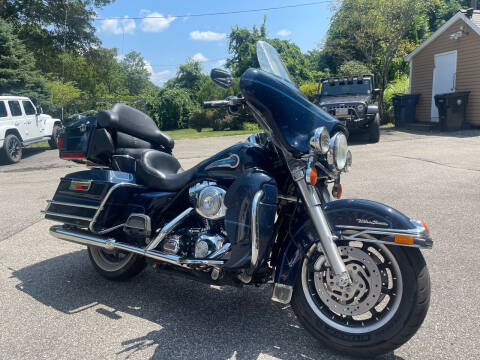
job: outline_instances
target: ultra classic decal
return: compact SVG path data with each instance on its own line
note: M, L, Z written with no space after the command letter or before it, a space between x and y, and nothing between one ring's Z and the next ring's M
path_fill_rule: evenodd
M239 156L235 154L233 154L226 158L225 158L215 161L207 166L205 169L207 170L215 168L233 168L231 169L238 167L240 160Z

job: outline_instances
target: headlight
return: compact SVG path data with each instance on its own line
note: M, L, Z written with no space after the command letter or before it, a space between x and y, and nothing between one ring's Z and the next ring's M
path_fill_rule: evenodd
M365 105L361 104L360 103L357 107L357 109L359 112L363 112L365 109Z
M330 137L328 132L326 128L324 127L320 127L316 129L315 130L314 134L310 140L310 146L318 153L325 154L329 151L330 145Z
M330 146L332 150L333 160L336 168L341 171L345 168L347 161L348 147L347 138L343 132L337 132L330 141Z

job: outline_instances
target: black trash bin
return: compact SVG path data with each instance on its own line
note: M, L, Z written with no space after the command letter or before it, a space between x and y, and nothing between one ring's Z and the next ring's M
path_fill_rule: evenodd
M395 125L397 127L403 127L409 124L414 122L416 118L416 106L419 100L420 94L395 94L392 99L393 107L394 105Z
M456 93L451 93L435 95L435 103L439 111L440 127L441 131L453 131L460 130L463 126L465 122L466 109L470 92L454 92Z

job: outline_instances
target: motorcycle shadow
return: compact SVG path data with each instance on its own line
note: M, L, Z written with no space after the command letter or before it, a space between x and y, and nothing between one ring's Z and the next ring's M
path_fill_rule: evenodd
M290 307L270 301L271 286L235 288L227 287L214 287L186 279L154 272L150 267L137 277L127 282L111 282L100 277L91 267L86 250L61 255L14 271L11 275L20 281L16 288L42 303L66 314L75 314L92 308L107 321L115 321L122 318L123 314L130 314L157 324L161 330L150 331L143 336L119 341L116 357L125 358L143 355L142 350L155 348L153 358L257 359L261 353L282 359L296 359L300 357L308 359L351 359L331 352L311 337L299 324ZM381 358L402 360L391 353Z

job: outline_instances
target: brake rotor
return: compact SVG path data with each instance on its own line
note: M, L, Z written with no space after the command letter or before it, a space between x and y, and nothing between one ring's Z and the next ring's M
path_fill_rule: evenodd
M333 312L345 316L352 316L364 314L374 307L380 300L382 285L382 280L380 271L374 259L361 249L359 248L347 246L339 246L339 251L352 280L352 285L344 287L336 284L334 278L334 274L328 264L323 254L314 262L314 279L315 289L323 303Z

